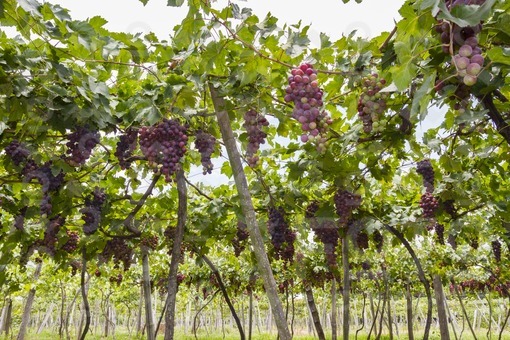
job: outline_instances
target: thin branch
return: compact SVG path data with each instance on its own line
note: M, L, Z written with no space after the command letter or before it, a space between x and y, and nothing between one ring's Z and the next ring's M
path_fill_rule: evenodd
M214 199L212 198L206 194L199 188L191 182L185 177L185 179L186 183L194 189L202 196L206 198L207 200L211 201Z
M131 232L136 235L140 235L142 233L133 225L133 221L135 216L142 207L146 201L147 199L151 194L157 182L161 176L160 172L154 176L154 177L151 183L144 194L140 199L137 204L133 210L126 218L123 223L126 228Z

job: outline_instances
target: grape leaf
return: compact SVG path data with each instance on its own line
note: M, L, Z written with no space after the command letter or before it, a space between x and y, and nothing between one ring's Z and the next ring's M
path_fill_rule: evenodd
M448 10L444 2L439 3L439 7L441 12L438 16L439 19L445 19L454 23L461 27L474 26L478 24L482 21L487 19L491 14L491 10L496 0L488 0L482 5L460 5L453 7L451 11Z
M139 0L144 6L148 3L148 0Z
M176 7L181 7L183 5L184 1L185 0L168 0L167 5L167 6Z
M490 58L492 62L497 63L505 64L506 65L510 65L510 48L496 47L494 47L487 52L488 57Z

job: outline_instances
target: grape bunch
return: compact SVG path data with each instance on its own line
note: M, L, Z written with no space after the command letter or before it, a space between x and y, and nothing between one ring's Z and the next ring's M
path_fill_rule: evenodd
M166 119L154 126L145 126L140 129L140 147L142 152L147 159L150 165L154 167L154 172L159 172L164 175L167 182L170 182L173 174L178 170L180 161L187 150L186 146L188 138L187 133L187 127L181 124L176 120L171 120Z
M91 197L88 197L85 201L85 207L80 210L82 214L82 219L85 223L83 227L85 235L90 235L94 233L100 225L101 221L101 215L102 207L106 199L106 195L102 189L96 187Z
M107 260L113 259L115 266L118 266L121 261L124 267L125 271L129 269L132 259L133 255L133 251L131 247L127 244L126 240L118 237L115 237L109 240L108 240L103 250L101 255L103 259Z
M111 284L112 283L116 283L118 285L122 284L123 276L120 272L119 274L110 276L109 280Z
M384 244L384 238L382 234L379 230L375 230L372 235L372 238L375 245L376 249L379 253L381 252Z
M491 242L492 249L496 262L501 262L501 243L499 240L495 240Z
M311 201L306 208L305 213L305 217L307 218L311 218L315 217L316 214L319 209L319 203L316 201Z
M46 229L44 233L44 239L36 242L36 246L41 247L46 250L47 253L51 256L55 256L55 246L58 240L57 235L60 229L65 223L65 218L59 215L51 219L47 225Z
M237 224L237 228L236 235L233 239L232 242L234 249L234 253L237 258L245 248L245 240L248 239L249 235L246 224L240 221Z
M322 110L323 102L323 91L319 88L319 84L317 78L317 72L311 64L305 63L296 68L293 68L288 79L289 84L286 89L285 102L294 102L294 107L292 117L296 119L301 125L303 133L301 136L301 142L315 142L316 147L319 152L324 152L326 148L326 134L332 121L327 112Z
M346 190L339 189L334 196L334 201L337 215L339 216L341 225L345 226L349 220L353 211L358 208L361 204L361 196L350 192Z
M201 163L203 167L203 174L211 174L213 169L213 165L211 161L211 156L214 151L216 140L214 136L201 130L197 130L195 137L195 147L201 155Z
M260 144L264 144L267 134L262 130L262 126L268 126L269 124L266 118L261 115L257 112L255 110L251 109L244 114L244 121L243 126L246 130L248 135L248 144L246 150L247 161L250 167L256 167L259 162L259 158L256 154L260 148Z
M12 140L10 144L5 147L5 151L7 155L12 161L16 166L18 166L22 163L26 162L27 161L30 154L30 152L26 147L26 146L16 140Z
M66 229L67 238L67 242L60 248L70 254L74 252L78 247L79 240L80 240L78 232L67 230Z
M322 242L324 246L324 250L327 264L332 269L337 267L336 253L336 249L338 245L339 238L339 234L338 225L332 220L328 219L324 219L317 223L312 225L312 229L316 237Z
M454 204L455 201L452 199L441 201L443 210L450 215L450 216L455 218L457 215L457 210Z
M444 235L444 225L440 224L441 223L436 223L434 226L435 231L436 239L439 244L443 245L445 244Z
M67 155L66 159L69 164L76 167L83 165L87 161L91 154L94 148L100 141L100 134L96 131L90 130L87 127L79 126L71 133L67 135L68 142L66 143L67 149Z
M362 91L363 91L358 102L358 114L363 124L363 131L366 133L371 133L375 122L378 122L386 108L386 100L388 95L384 92L380 92L383 87L386 83L386 80L382 78L380 80L378 73L374 73L361 79Z
M453 52L453 56L452 61L456 68L459 77L465 85L470 86L474 85L477 81L477 77L483 67L484 61L478 42L476 35L481 31L482 27L481 23L474 26L461 27L454 23L442 20L440 20L436 26L436 30L441 36L442 48L444 53L449 54ZM447 6L450 10L457 6L464 5L482 5L486 0L447 0Z
M25 206L20 209L18 214L15 216L14 221L14 226L17 230L24 231L24 227L25 217L28 207L26 206Z
M159 241L159 240L158 236L154 235L150 235L150 236L143 237L141 240L141 245L148 248L149 249L154 250L157 248Z
M120 168L124 170L130 168L132 161L131 157L133 153L136 148L136 144L138 139L138 130L130 127L131 128L126 129L125 133L120 136L119 140L116 145L116 149L114 154L117 158L119 162Z
M275 256L278 260L280 258L286 262L290 262L294 256L294 242L296 235L290 228L285 218L285 213L282 207L277 208L271 207L269 209L268 229L271 236L271 241L275 251Z
M468 240L471 247L476 250L477 248L478 250L479 245L479 241L477 236L475 236L477 235L473 236Z
M71 270L71 275L73 278L76 274L79 269L80 271L82 267L82 263L76 260L74 260L70 262Z
M52 163L50 160L41 166L37 166L35 162L29 160L23 170L23 172L25 181L29 182L35 178L41 186L43 193L54 192L58 191L62 186L65 180L65 176L62 170L55 176L51 169Z
M369 239L368 235L365 231L361 230L356 234L356 243L358 247L360 250L364 250L368 249L369 245Z
M427 218L432 218L434 217L438 207L439 207L439 203L437 199L434 197L432 193L428 192L425 192L421 197L420 203L420 207L421 207L423 212L423 216Z
M423 184L426 189L426 192L428 192L432 193L434 190L434 170L430 161L430 160L426 159L425 160L419 161L417 164L417 173L421 175L423 180Z

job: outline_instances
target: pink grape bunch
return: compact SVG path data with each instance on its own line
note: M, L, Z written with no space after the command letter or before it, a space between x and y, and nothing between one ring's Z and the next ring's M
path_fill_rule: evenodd
M211 156L214 152L216 142L216 138L212 135L208 133L201 130L198 130L195 135L195 148L200 152L201 156L201 163L203 167L203 175L211 174L213 169L213 165L211 160Z
M478 44L478 40L476 36L482 30L482 23L472 26L460 27L459 25L442 20L436 26L436 31L441 34L441 39L443 51L449 55L453 50L453 56L452 61L456 68L458 76L465 85L472 86L477 83L477 78L483 67L484 63L484 58L481 54L482 51ZM446 5L450 10L457 6L466 5L482 5L486 0L449 0Z
M386 101L388 94L384 92L380 92L383 87L386 83L385 79L379 77L378 73L373 73L370 75L365 77L361 80L362 92L358 102L358 114L363 124L363 130L366 134L372 132L374 123L379 121L382 114L386 108Z
M149 165L153 167L155 172L159 172L164 175L167 182L170 182L174 173L178 170L180 161L188 149L186 146L188 139L186 126L180 124L179 121L171 119L171 120L166 119L154 126L145 126L140 129L140 149L149 162Z
M294 107L292 117L296 119L301 125L303 133L301 136L301 142L314 142L318 151L323 153L326 149L326 134L332 121L327 112L322 109L323 103L323 91L319 88L319 84L317 78L317 72L311 64L305 63L296 68L293 68L288 79L289 84L286 89L285 102L294 102Z
M269 125L268 120L264 116L260 115L256 110L251 109L244 114L244 121L243 126L246 130L248 135L248 144L246 149L246 153L247 161L250 167L256 167L259 163L259 158L256 154L260 147L260 145L265 143L265 139L267 135L261 128Z

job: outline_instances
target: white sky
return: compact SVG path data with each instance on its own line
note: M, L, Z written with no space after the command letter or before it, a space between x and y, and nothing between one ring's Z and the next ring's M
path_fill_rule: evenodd
M279 19L278 24L281 28L284 24L295 24L301 20L303 25L312 25L308 32L312 47L319 47L319 33L326 33L333 41L356 29L360 36L368 38L376 36L385 31L391 31L400 17L398 11L404 1L390 0L365 0L359 5L353 0L346 4L339 0L319 0L315 2L308 0L231 0L241 8L245 7L252 8L254 13L261 21L268 12ZM44 2L56 3L70 10L70 14L73 19L85 19L99 15L107 20L106 28L112 31L118 31L134 33L142 32L144 33L153 32L161 39L167 39L173 31L173 27L181 22L187 12L187 6L178 8L166 6L167 0L149 0L145 7L139 0L48 0ZM226 158L213 160L215 168L212 174L202 175L202 166L193 167L189 175L191 181L216 185L229 182L227 177L221 174L219 169ZM214 8L221 8L227 5L227 0L215 1Z
M241 8L246 7L252 8L257 16L262 20L269 11L278 19L281 27L285 23L293 24L301 20L303 24L312 24L310 31L312 42L316 41L319 32L324 32L334 39L347 34L356 28L362 37L373 37L384 31L391 31L394 25L394 21L399 19L398 10L404 1L363 0L361 5L352 0L346 5L340 0L319 0L315 3L308 0L231 0ZM167 38L173 27L179 23L186 14L187 10L186 6L179 8L166 6L167 0L149 0L145 8L139 0L89 0L85 1L73 0L49 0L50 3L57 3L71 11L72 18L83 19L99 15L108 20L107 28L113 31L135 32L154 32L161 38ZM215 3L214 7L220 8L226 5L227 1L221 0Z

